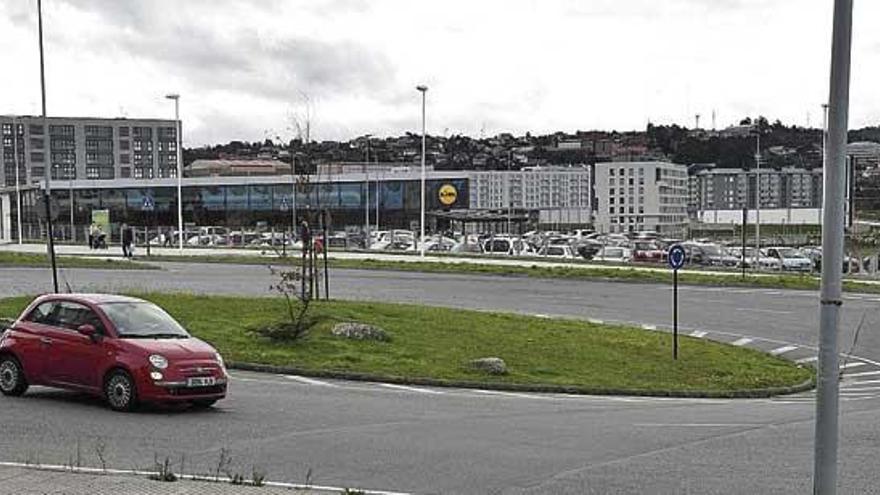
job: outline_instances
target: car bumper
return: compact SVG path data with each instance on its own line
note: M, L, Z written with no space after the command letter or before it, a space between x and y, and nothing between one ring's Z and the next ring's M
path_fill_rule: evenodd
M146 402L183 402L195 400L218 400L226 397L228 386L228 374L217 374L213 376L216 384L208 386L188 386L187 381L182 377L177 376L165 377L160 380L154 380L146 373L141 378L138 389L139 399Z

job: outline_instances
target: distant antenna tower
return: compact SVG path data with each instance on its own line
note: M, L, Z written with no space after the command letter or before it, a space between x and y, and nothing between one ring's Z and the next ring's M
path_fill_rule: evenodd
M811 128L811 115L810 111L807 111L806 114L806 128L809 129Z
M712 111L712 130L715 131L716 129L716 111L714 108Z
M695 129L699 129L701 127L699 126L700 114L698 113L696 114L695 115Z

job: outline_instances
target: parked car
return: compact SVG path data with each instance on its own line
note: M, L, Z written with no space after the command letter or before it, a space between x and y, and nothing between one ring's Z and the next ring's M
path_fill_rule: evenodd
M514 238L504 235L489 238L482 243L482 249L484 253L489 254L516 256L527 256L534 255L534 252L529 244L524 242L518 238Z
M763 270L779 270L781 266L781 261L777 258L772 258L760 253L756 256L756 251L754 247L745 247L745 267L750 269L756 267ZM729 247L730 255L737 259L737 267L743 267L743 247Z
M622 263L630 263L632 260L632 250L628 248L620 246L604 246L592 259L595 261Z
M552 244L546 246L540 250L537 254L542 257L546 257L564 259L574 259L576 256L570 245L564 244Z
M32 384L76 390L103 397L112 409L122 411L132 410L139 402L187 402L196 407L209 407L226 396L228 378L222 357L212 346L192 336L168 314L153 303L130 297L96 294L43 295L33 301L7 331L0 336L0 392L9 396L21 396Z
M797 249L788 247L767 247L764 251L768 257L779 259L781 262L781 269L784 271L810 272L813 268L813 262L805 255Z
M635 241L633 244L633 251L632 260L638 262L642 262L661 263L664 257L664 253L657 244L651 241Z

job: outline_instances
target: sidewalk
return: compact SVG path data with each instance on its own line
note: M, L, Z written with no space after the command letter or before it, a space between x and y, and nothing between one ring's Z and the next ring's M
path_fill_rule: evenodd
M225 482L180 480L175 482L163 482L151 480L147 477L130 474L111 474L85 473L65 471L61 468L55 470L20 467L0 466L0 495L147 495L275 495L279 494L320 495L338 493L342 490L331 490L299 489L292 487L266 486L258 487L242 485L235 485Z

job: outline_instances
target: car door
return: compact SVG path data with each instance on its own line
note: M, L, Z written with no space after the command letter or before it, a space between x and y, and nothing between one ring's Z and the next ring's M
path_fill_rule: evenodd
M99 335L107 335L102 321L92 309L81 303L70 301L59 301L56 308L54 325L51 330L51 334L54 360L49 367L49 377L55 385L95 390L100 388L99 378L100 366L104 347L102 338L95 340L79 333L78 328L82 325L87 324L94 325Z
M46 372L47 363L51 362L52 358L51 338L46 333L51 330L56 303L52 300L38 305L25 316L20 323L16 325L16 352L23 368L26 376L30 382L36 384L47 383Z

